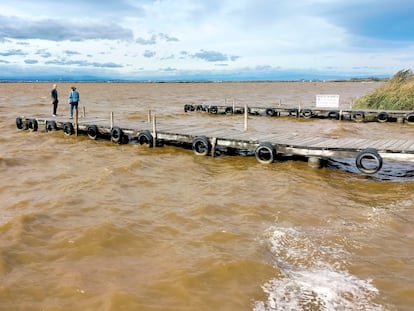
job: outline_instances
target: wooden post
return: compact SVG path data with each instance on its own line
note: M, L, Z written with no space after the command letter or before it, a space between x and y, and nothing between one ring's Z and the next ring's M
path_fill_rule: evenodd
M215 150L217 142L217 138L215 136L213 139L212 137L211 144L212 145L211 152L211 156L214 157L215 157Z
M152 130L153 134L152 132L153 140L153 148L157 147L156 146L157 137L156 126L156 118L155 113L152 118L152 128L153 126Z
M248 108L246 103L244 106L244 131L247 131L248 127Z
M321 168L322 164L322 162L321 158L315 157L309 157L308 160L308 166L312 167L313 168Z
M110 117L110 122L111 130L113 128L114 124L114 114L115 113L111 112Z
M235 98L233 98L232 109L232 114L234 114L235 108Z
M82 106L83 112L83 117L84 119L86 115L86 111L85 106Z
M151 109L149 109L148 112L148 123L151 123Z
M78 136L78 109L75 109L75 135Z
M300 117L301 113L301 105L299 102L297 117Z

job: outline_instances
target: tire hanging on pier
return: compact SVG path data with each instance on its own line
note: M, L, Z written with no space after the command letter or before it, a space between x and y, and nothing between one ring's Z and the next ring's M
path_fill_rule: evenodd
M207 137L205 136L199 136L195 138L192 143L192 148L193 152L197 155L205 156L209 154L211 150L211 145Z
M233 107L229 106L228 105L225 109L225 114L233 114Z
M381 123L387 122L388 120L388 113L383 111L383 112L378 113L377 117L376 115L376 120Z
M218 107L216 106L211 106L209 110L210 113L213 114L217 114L218 112Z
M38 130L38 123L36 119L29 119L28 123L27 124L29 131L30 131L34 132Z
M74 134L74 128L72 123L71 122L68 122L64 123L63 129L64 133L65 136L69 136Z
M352 112L351 117L351 119L357 122L364 122L365 120L365 113L362 111L354 111L356 112Z
M27 129L27 125L26 121L23 121L22 118L18 117L16 119L16 127L21 130L25 130Z
M266 111L266 115L269 116L275 116L275 110L272 108L267 108Z
M185 104L184 107L184 112L193 111L194 111L194 109L193 105L187 104Z
M367 148L359 152L356 158L356 165L359 170L363 173L368 174L373 174L377 172L382 168L383 162L382 158L379 154L376 149L372 148Z
M141 132L140 132L137 137L137 140L140 145L145 145L143 144L150 146L148 147L153 147L153 137L150 131L149 130L145 130Z
M277 152L275 147L269 142L264 142L259 144L255 151L255 156L259 163L268 164L273 163L276 157Z
M405 119L406 123L410 124L414 124L414 112L409 112L411 113L406 114Z
M289 116L294 116L298 117L298 114L299 110L295 108L291 109L289 109L289 113L288 111Z
M121 128L116 126L111 129L111 141L115 143L121 144L123 142L123 138L124 134Z
M327 115L327 118L330 119L339 119L339 112L335 111L329 111Z
M302 113L301 113L304 118L310 118L314 115L313 114L311 109L306 109L302 110Z
M46 132L55 131L57 130L57 126L56 122L52 120L47 120L45 124L45 128Z
M87 134L90 139L95 140L98 138L99 130L98 132L98 127L95 125L90 125L87 130Z

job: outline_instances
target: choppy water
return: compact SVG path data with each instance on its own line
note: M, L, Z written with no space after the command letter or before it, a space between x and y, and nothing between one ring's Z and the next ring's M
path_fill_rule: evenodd
M0 84L1 138L0 165L0 310L338 310L411 310L414 303L414 191L413 164L386 163L383 172L370 177L363 176L354 169L352 160L333 160L328 168L312 169L305 162L288 160L268 165L259 164L253 157L198 157L189 150L169 146L153 149L135 145L117 145L103 140L93 141L85 137L66 137L60 132L32 132L16 130L15 116L49 115L52 111L48 95L51 85L42 83L6 84ZM152 109L160 122L192 125L244 127L242 117L183 113L183 104L190 103L235 101L252 105L295 104L313 102L316 94L340 94L343 106L380 85L357 83L266 83L104 84L84 83L77 86L88 115L107 116L114 110L115 119L146 121L148 109ZM260 117L249 117L250 131L314 132L320 135L381 137L387 135L413 138L414 127L403 124L349 123L326 120L299 121ZM68 114L66 99L70 84L59 84L60 102L58 113Z

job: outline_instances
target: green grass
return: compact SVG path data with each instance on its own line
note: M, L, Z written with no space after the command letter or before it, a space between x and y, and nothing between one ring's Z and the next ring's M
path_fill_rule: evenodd
M414 110L414 75L411 69L406 70L401 70L398 72L384 85L370 94L364 96L356 100L353 105L354 108L386 110Z

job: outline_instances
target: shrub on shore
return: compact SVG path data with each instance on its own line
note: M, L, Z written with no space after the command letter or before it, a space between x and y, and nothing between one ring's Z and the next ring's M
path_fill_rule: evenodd
M414 75L411 69L401 70L398 72L384 85L370 94L364 96L356 100L352 107L361 108L383 110L414 110Z

